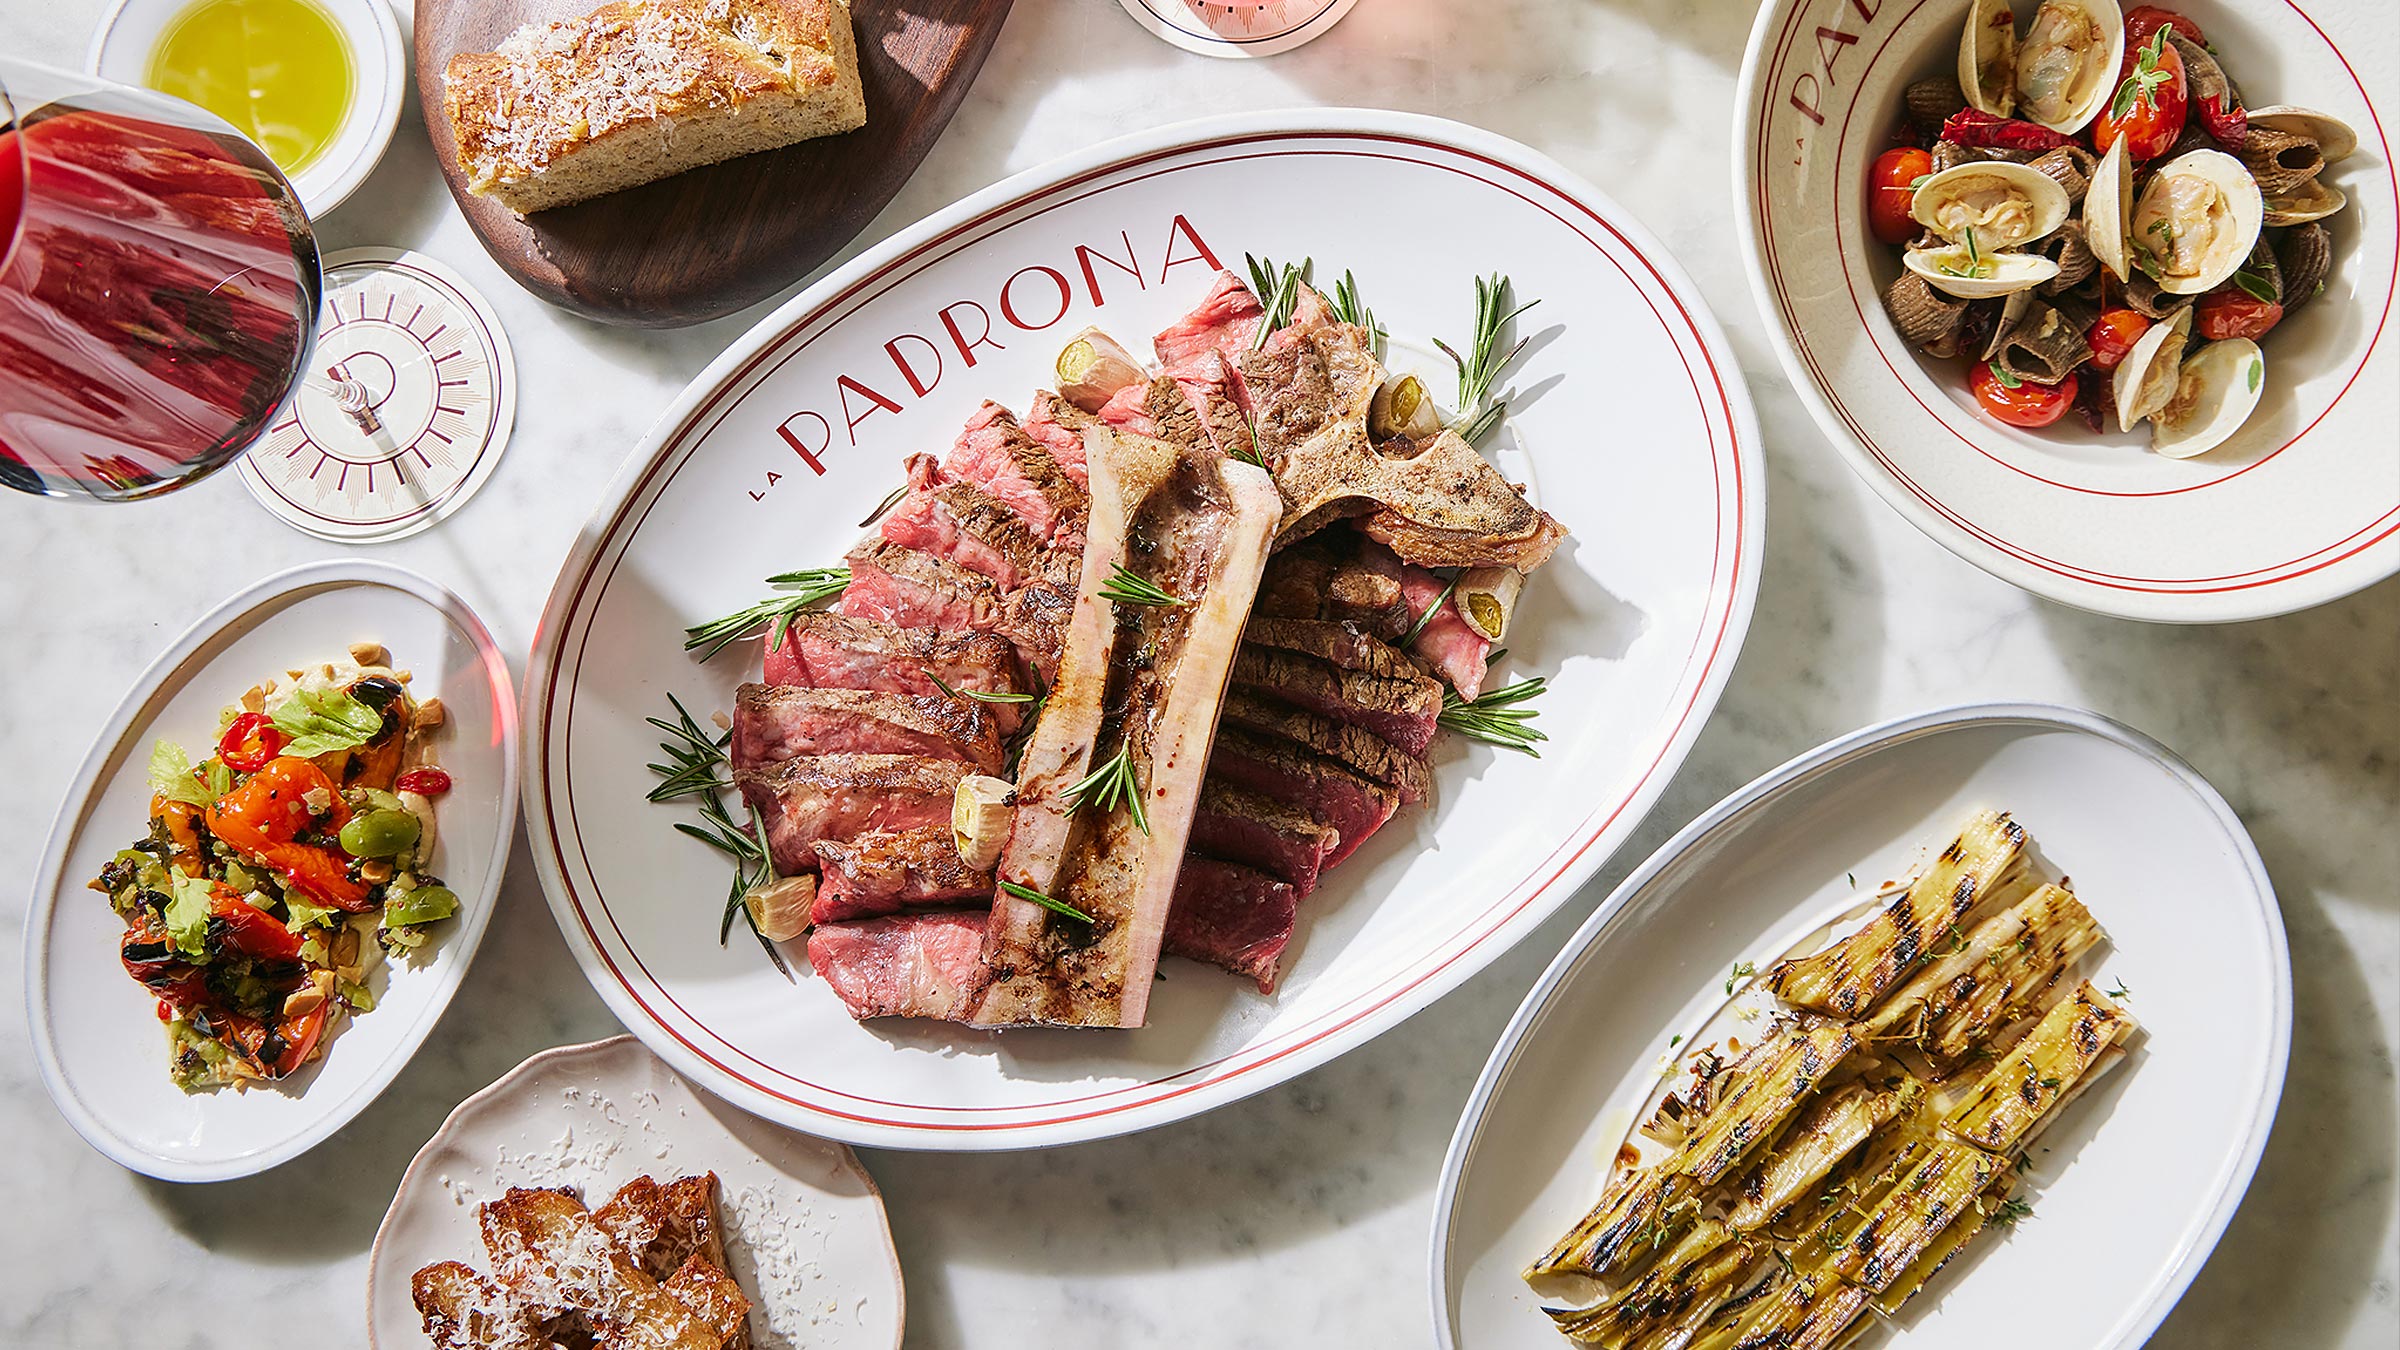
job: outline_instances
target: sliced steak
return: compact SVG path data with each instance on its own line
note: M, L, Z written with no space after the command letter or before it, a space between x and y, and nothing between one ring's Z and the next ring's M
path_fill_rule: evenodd
M743 684L737 691L730 747L731 766L738 771L797 757L836 754L909 754L962 760L987 773L996 773L1003 762L1003 748L995 719L981 702L939 694L909 695L869 690Z
M1014 511L970 482L952 481L911 493L879 522L881 538L900 546L940 556L987 577L1004 590L1020 586L1043 574L1050 561L1048 551Z
M903 628L936 628L951 631L992 631L1001 612L1002 593L990 578L945 557L877 538L854 549L845 561L853 574L835 608L844 615L875 620Z
M1229 271L1221 271L1199 305L1155 336L1153 346L1160 365L1171 368L1207 354L1229 354L1248 349L1254 341L1256 329L1264 314L1260 300L1240 278Z
M1040 581L1006 595L998 629L1014 645L1028 668L1037 674L1044 687L1054 682L1077 592L1072 573L1063 584Z
M765 679L768 684L820 688L860 689L903 694L947 697L936 680L953 690L1005 694L1029 693L1008 640L993 634L905 629L884 622L813 610L794 617L784 639L765 654ZM1024 718L1025 703L977 701L1003 737L1014 732Z
M1147 386L1137 382L1119 389L1093 414L1103 423L1115 429L1146 435L1156 435L1156 429L1147 412Z
M1221 726L1211 755L1210 774L1219 781L1250 790L1307 813L1311 818L1338 831L1340 839L1323 863L1330 868L1351 854L1391 816L1398 806L1397 794L1295 744L1233 727Z
M847 840L877 830L897 832L949 822L956 783L975 769L963 761L909 755L843 754L794 758L734 775L745 800L759 810L776 871L791 874L816 870L815 844L827 840Z
M948 823L899 831L873 831L845 841L823 840L814 845L821 876L811 917L818 924L893 913L901 910L970 899L988 900L994 888L993 873L968 867L959 857Z
M1090 503L1085 489L1073 481L1049 452L1027 435L1007 409L987 401L968 421L943 467L949 478L970 481L1017 513L1042 542L1055 542L1065 535L1079 535Z
M1094 426L1086 433L1093 506L1083 572L1056 681L1020 763L1015 814L998 876L1081 912L1088 921L1003 892L995 902L983 952L989 983L974 1016L980 1025L1141 1026L1226 682L1281 509L1270 479L1256 467L1179 450L1159 441ZM1102 806L1073 797L1070 787L1118 755L1128 764L1145 822L1124 805ZM1099 595L1099 588L1119 565L1184 601L1173 606L1121 606Z
M1388 549L1345 527L1324 530L1280 550L1272 559L1254 613L1260 616L1330 620L1353 623L1386 641L1397 642L1408 633L1415 617L1406 602L1402 582L1403 563Z
M1203 786L1189 841L1193 851L1261 870L1291 885L1300 898L1312 893L1328 856L1340 845L1340 833L1302 810L1212 777Z
M1021 429L1048 452L1063 473L1078 487L1088 487L1088 473L1081 431L1095 420L1094 415L1074 406L1055 392L1044 390L1035 395Z
M1180 449L1196 453L1204 453L1213 450L1213 443L1202 423L1200 415L1175 379L1168 376L1159 376L1144 389L1143 415L1155 429L1155 435Z
M856 922L818 925L810 932L807 949L810 963L856 1020L890 1016L962 1020L982 983L981 947L987 917L983 912L909 914Z
M1409 563L1404 569L1401 580L1410 614L1423 617L1421 625L1412 617L1414 636L1408 645L1411 654L1428 665L1466 699L1474 699L1480 691L1489 661L1491 642L1469 627L1457 608L1457 599L1447 583L1424 568Z
M1292 886L1248 868L1210 858L1193 857L1184 862L1167 921L1164 945L1167 952L1216 966L1254 980L1261 994L1273 993L1281 958L1293 934L1298 896Z
M1402 805L1424 801L1430 790L1431 770L1426 760L1400 748L1363 727L1325 717L1249 689L1237 688L1228 694L1221 716L1224 723L1294 742L1396 792Z
M1337 624L1297 620L1265 620L1254 623L1235 668L1234 681L1309 711L1368 730L1410 753L1422 755L1431 742L1442 705L1441 685L1387 643Z

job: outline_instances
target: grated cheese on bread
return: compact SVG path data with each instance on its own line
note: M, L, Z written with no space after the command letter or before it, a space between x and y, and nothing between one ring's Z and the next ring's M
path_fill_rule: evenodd
M848 0L615 0L581 18L520 28L491 53L459 53L444 71L444 103L470 192L494 198L521 216L627 188L710 163L861 127L866 118Z

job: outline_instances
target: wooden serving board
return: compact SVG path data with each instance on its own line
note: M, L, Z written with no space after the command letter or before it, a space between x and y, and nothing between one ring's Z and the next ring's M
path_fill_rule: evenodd
M453 54L491 50L521 24L572 18L596 8L601 0L417 0L414 35L417 83L425 121L449 189L485 249L516 281L547 301L604 323L673 328L716 318L766 297L825 260L855 236L909 178L953 114L1001 29L1012 0L854 0L852 9L868 119L863 129L710 165L638 187L525 217L467 191L444 106L443 73Z

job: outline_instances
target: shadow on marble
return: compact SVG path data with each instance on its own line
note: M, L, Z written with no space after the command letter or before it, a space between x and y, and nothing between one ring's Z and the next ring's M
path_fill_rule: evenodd
M141 1178L140 1190L165 1223L203 1249L263 1264L315 1268L336 1257L367 1251L409 1161L455 1106L540 1049L612 1036L621 1029L580 976L542 898L521 827L511 850L510 869L477 963L417 1056L377 1101L341 1132L295 1160L253 1177L207 1185L183 1185Z

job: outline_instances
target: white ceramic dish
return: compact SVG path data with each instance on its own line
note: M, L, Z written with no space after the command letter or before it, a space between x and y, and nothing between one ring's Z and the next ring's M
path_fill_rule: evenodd
M353 59L353 92L343 121L321 153L299 173L285 171L307 214L320 219L348 197L372 171L388 147L397 126L407 83L407 49L389 0L310 0L343 36ZM149 60L162 39L196 0L116 0L90 40L85 62L86 72L126 85L146 88Z
M376 1350L422 1350L427 1343L409 1292L413 1271L442 1260L458 1260L488 1271L474 1207L514 1186L575 1188L594 1206L639 1174L663 1181L704 1171L717 1173L730 1269L754 1306L749 1327L757 1350L898 1350L905 1309L900 1269L880 1193L847 1147L768 1126L692 1088L630 1036L538 1053L457 1107L413 1159L378 1231L370 1259L367 1293L368 1344Z
M2250 103L2293 102L2323 108L2358 128L2361 148L2325 173L2351 200L2329 221L2335 256L2325 293L2267 336L2264 401L2244 428L2220 449L2183 462L2150 453L2147 433L2093 435L2072 418L2042 431L2015 430L1976 413L1962 362L1922 360L1896 334L1879 299L1899 263L1863 226L1866 173L1899 116L1900 92L1913 78L1952 71L1967 0L1857 6L1850 0L1772 0L1760 10L1742 71L1735 136L1735 201L1754 293L1787 374L1828 437L1875 490L1920 529L1968 561L2034 593L2092 611L2153 621L2228 622L2294 611L2347 594L2400 570L2400 474L2394 471L2392 427L2400 420L2400 347L2387 333L2400 266L2400 201L2380 112L2400 108L2400 67L2391 60L2400 10L2384 0L2273 0L2255 5L2206 0L2175 6L2203 28Z
M1882 878L1901 876L1929 841L1981 806L2008 809L2027 827L2046 872L2065 872L2113 940L2083 966L2105 988L2121 981L2146 1032L2127 1063L2078 1102L2031 1156L2031 1219L1983 1240L1905 1310L1906 1333L1878 1343L1960 1350L2021 1350L2025 1290L2043 1290L2042 1345L2112 1350L2141 1346L2204 1262L2247 1187L2279 1102L2290 1041L2289 957L2272 886L2238 817L2190 767L2152 740L2089 713L2037 705L1977 705L1899 719L1834 740L1757 779L1697 819L1636 870L1555 959L1510 1022L1473 1090L1444 1163L1431 1252L1433 1315L1444 1348L1554 1350L1563 1343L1517 1273L1587 1211L1636 1105L1657 1086L1671 1038L1723 1005L1726 974L1741 960L1764 961L1858 899Z
M1763 517L1756 432L1737 370L1695 294L1657 244L1594 191L1522 146L1448 122L1383 113L1314 110L1218 119L1119 140L995 186L882 244L767 318L701 375L628 462L561 573L540 628L524 705L535 739L526 799L537 864L557 917L587 975L625 1024L695 1083L792 1127L874 1146L962 1149L1018 1147L1100 1137L1179 1119L1277 1083L1387 1029L1478 969L1567 900L1655 801L1713 705L1750 617ZM1138 1033L980 1032L940 1024L854 1024L821 985L785 983L746 936L718 944L722 859L669 831L678 811L644 802L659 733L642 722L676 693L704 717L758 670L754 644L698 665L680 649L683 626L753 603L769 573L838 561L911 452L945 446L984 397L1024 406L1069 334L1095 322L1139 343L1194 305L1214 273L1199 244L1238 269L1245 251L1351 271L1397 345L1469 326L1474 268L1509 271L1533 311L1516 421L1497 457L1576 537L1525 591L1507 669L1548 673L1540 760L1450 741L1439 751L1437 801L1396 819L1310 898L1277 996L1174 961ZM1405 230L1376 228L1357 203L1438 199ZM916 395L895 360L910 362L927 394Z
M69 1122L94 1147L126 1167L169 1181L214 1181L252 1174L300 1155L364 1110L404 1067L446 1008L486 929L514 827L517 801L517 712L506 662L481 622L459 597L426 578L381 562L329 561L298 567L256 583L200 619L142 675L95 742L63 803L34 882L25 951L27 996L34 1048L45 1086ZM386 644L418 698L440 697L449 721L432 748L456 786L438 804L435 869L461 898L461 909L416 962L381 964L371 982L378 1006L348 1022L316 1063L276 1085L187 1095L167 1077L167 1044L150 995L124 973L117 955L123 923L86 883L115 852L147 830L147 760L157 737L175 738L196 756L215 739L218 710L262 678L340 656L362 639Z

